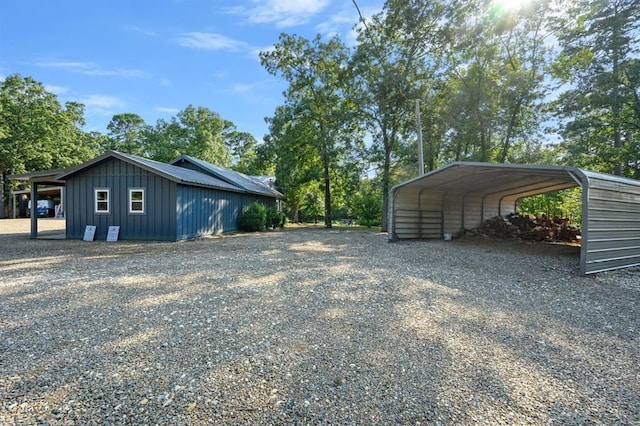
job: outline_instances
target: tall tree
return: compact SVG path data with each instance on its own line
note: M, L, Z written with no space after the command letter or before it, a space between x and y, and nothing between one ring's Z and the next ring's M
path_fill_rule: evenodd
M298 120L298 115L294 109L287 105L277 107L274 116L268 119L270 133L265 139L265 145L274 157L276 181L278 186L284 193L286 206L291 210L291 218L294 223L299 221L299 211L304 208L306 195L313 191L313 187L320 187L319 183L322 175L322 167L318 152L309 140L313 138L314 128L308 120Z
M182 154L186 154L223 167L230 167L232 158L230 150L226 142L230 134L236 131L235 127L232 122L224 119L217 113L205 107L196 107L189 105L169 121L159 119L154 127L147 127L145 133L145 148L149 157L158 161L167 162Z
M261 168L258 165L258 158L256 150L257 142L255 138L251 133L234 130L235 131L228 132L225 143L230 150L232 158L232 168L237 171L250 175L254 174L258 174L262 172Z
M398 163L398 155L402 152L401 145L408 127L415 136L414 113L415 101L425 98L437 72L438 62L433 53L439 50L443 33L440 24L445 16L446 8L444 3L439 1L426 2L414 0L387 0L383 12L373 16L367 24L361 16L361 25L357 27L359 44L353 59L353 65L359 90L358 102L364 114L364 118L373 137L372 151L374 160L382 176L382 230L387 231L387 219L388 193L391 186L392 166Z
M311 41L295 35L281 34L274 50L260 53L261 61L266 70L273 75L282 77L290 84L285 94L287 104L296 114L296 120L303 128L313 128L313 132L307 132L307 143L314 147L321 161L325 214L325 227L332 228L332 176L344 163L354 146L362 143L356 119L356 107L353 97L349 96L351 75L348 65L349 51L339 39L335 38L323 43L319 35Z
M561 8L563 12L555 22L555 26L561 50L553 73L565 87L570 87L560 97L557 103L561 117L564 121L563 133L571 159L581 165L620 175L633 175L638 173L637 153L629 148L639 136L640 120L638 105L640 77L637 71L637 55L640 48L640 3L636 0L583 0L561 2Z
M111 149L135 155L145 155L143 136L147 126L144 120L139 115L132 113L115 114L107 126L109 140L107 145L103 147L106 150Z
M0 195L3 199L0 217L4 217L4 211L6 186L5 182L7 174L19 173L72 166L90 158L96 154L95 147L87 143L86 136L79 128L84 122L84 105L71 102L61 105L54 94L47 92L42 84L29 77L23 77L16 74L6 77L0 84L0 137Z
M446 84L450 91L450 101L447 108L448 134L447 160L464 160L505 162L513 158L511 151L512 147L540 133L539 129L541 105L544 94L544 70L548 50L546 40L548 36L546 25L548 1L542 0L511 8L499 7L499 3L477 0L468 2L458 10L463 18L450 32L447 59L448 72Z

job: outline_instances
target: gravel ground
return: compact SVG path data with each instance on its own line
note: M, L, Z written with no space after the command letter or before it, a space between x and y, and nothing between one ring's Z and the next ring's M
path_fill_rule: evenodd
M0 222L0 424L566 424L640 424L640 344L640 268L579 278L577 247L481 240L386 242L386 235L373 232L302 228L248 235L243 234L176 243L93 242L27 239L28 222L6 219ZM61 221L40 221L40 229L54 229Z

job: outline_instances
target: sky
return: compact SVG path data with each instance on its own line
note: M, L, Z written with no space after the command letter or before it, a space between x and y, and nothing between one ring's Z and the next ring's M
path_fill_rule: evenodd
M136 113L152 126L159 119L169 119L189 105L206 107L234 123L239 131L251 132L260 142L269 129L263 118L273 115L276 107L284 102L282 92L288 87L284 81L267 73L260 63L258 52L274 47L281 32L292 33L310 39L320 34L324 37L338 36L349 46L356 44L353 29L359 18L352 0L2 0L0 10L0 79L16 73L42 83L48 91L56 94L60 102L79 102L85 105L85 131L107 132L106 127L115 113ZM357 4L366 18L382 9L383 0L358 0Z

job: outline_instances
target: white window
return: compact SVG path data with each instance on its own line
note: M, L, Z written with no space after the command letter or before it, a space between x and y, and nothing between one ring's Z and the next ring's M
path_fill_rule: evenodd
M130 188L129 191L129 213L134 214L140 214L145 212L145 205L144 207L145 199L145 194L144 189L140 188Z
M102 189L95 189L94 192L95 198L94 196L95 202L94 207L95 213L110 213L110 189L100 188Z

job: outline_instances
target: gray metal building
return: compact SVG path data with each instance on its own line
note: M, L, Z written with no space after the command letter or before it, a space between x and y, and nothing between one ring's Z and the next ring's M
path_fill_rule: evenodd
M224 233L237 230L239 217L244 207L257 200L274 207L282 194L264 185L257 183L248 191L242 184L248 177L227 169L217 168L226 171L225 180L199 170L162 163L114 151L110 151L98 157L59 175L55 179L65 182L66 190L65 208L66 214L66 238L82 238L86 225L96 225L96 238L105 240L109 226L120 226L119 238L130 240L160 240L175 241L207 235ZM200 162L205 166L217 167L189 157L190 160Z
M485 220L497 215L505 215L516 212L518 201L524 197L546 193L579 186L582 190L582 240L580 262L580 275L640 265L640 181L570 167L487 163L456 162L395 186L390 190L389 205L389 239L442 238L446 234L457 236L462 235L466 229L478 228Z

